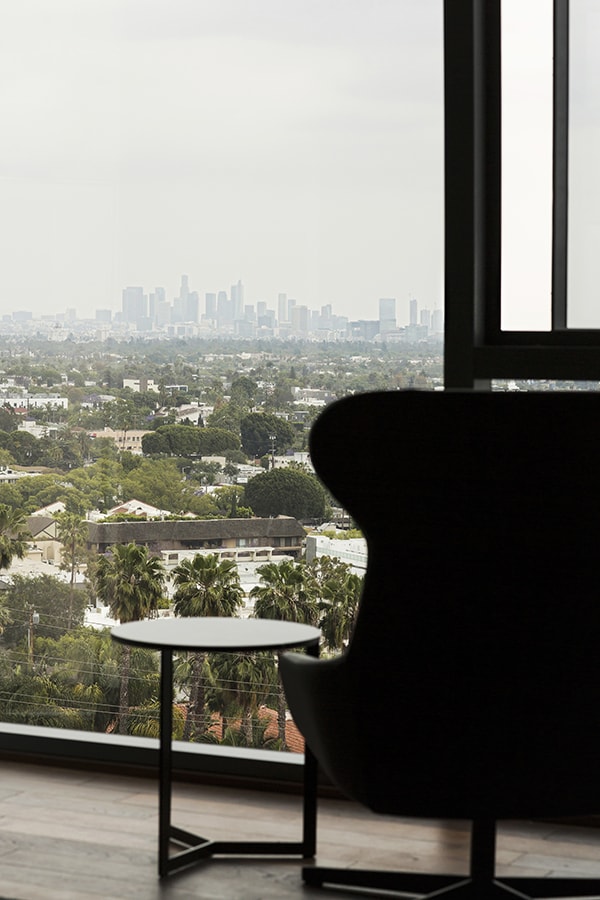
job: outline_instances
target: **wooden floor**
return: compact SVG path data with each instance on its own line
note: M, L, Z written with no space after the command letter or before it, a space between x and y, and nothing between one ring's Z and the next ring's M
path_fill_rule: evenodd
M159 882L156 875L157 793L155 781L2 762L0 766L0 897L16 900L124 900L131 897L148 900L296 900L320 897L357 897L348 891L332 893L303 887L299 860L251 859L213 859ZM320 802L318 862L324 864L460 873L467 871L468 831L463 823L448 824L395 819L371 815L344 801ZM240 790L176 784L173 823L209 837L234 839L243 837L297 840L300 834L300 801L298 797ZM511 823L502 828L498 850L499 874L600 876L600 830L543 824Z

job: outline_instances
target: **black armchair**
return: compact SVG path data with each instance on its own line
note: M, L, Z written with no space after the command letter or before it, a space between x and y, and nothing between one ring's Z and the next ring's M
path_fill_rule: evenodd
M600 458L594 423L600 412L600 395L589 393L500 393L393 392L352 396L332 405L318 418L311 435L311 458L320 477L363 529L370 556L357 623L347 651L339 658L321 661L298 654L284 654L280 668L292 716L324 769L345 794L378 813L472 820L471 867L465 877L305 867L302 874L307 883L363 886L403 892L404 896L498 898L600 896L600 879L495 878L496 820L578 816L600 813L600 608L597 535L600 500Z

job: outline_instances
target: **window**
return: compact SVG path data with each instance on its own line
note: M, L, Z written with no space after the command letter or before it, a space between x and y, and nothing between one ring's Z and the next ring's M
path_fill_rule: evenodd
M359 339L371 339L384 301L386 330L405 323L423 330L415 299L441 332L443 213L443 0L255 0L180 0L145 4L139 0L90 0L84 7L73 0L23 0L3 19L1 61L5 76L0 106L6 137L1 152L4 178L0 222L5 257L4 288L16 308L10 322L28 321L30 307L42 333L67 340L69 333L108 333L113 323L128 340L147 327L149 316L135 314L136 302L151 292L156 328L162 327L166 304L179 295L182 270L191 272L189 298L199 289L201 306L190 327L194 335L213 327L201 318L204 307L218 309L221 290L235 286L235 303L266 304L292 330L304 336L316 307L328 334L342 333L351 321ZM138 449L139 433L111 431L117 446ZM298 551L301 538L276 537L278 551ZM271 330L273 318L262 312L243 324ZM170 337L188 337L175 321ZM201 544L217 550L222 542L214 538ZM185 390L188 385L168 384L164 389ZM117 739L102 733L102 745ZM341 373L331 372L333 390Z
M446 315L445 382L447 387L489 386L491 378L599 380L600 376L600 332L594 327L596 307L591 294L594 236L594 202L588 204L587 191L595 191L593 171L586 156L593 144L594 123L589 35L598 23L594 3L569 4L567 0L554 0L552 22L549 3L532 0L517 5L514 0L491 0L485 3L462 0L446 4ZM551 39L554 64L552 74L549 67ZM552 195L550 191L550 148L552 152Z

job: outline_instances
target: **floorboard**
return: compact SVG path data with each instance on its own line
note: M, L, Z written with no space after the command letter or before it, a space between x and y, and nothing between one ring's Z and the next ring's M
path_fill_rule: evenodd
M303 900L326 895L301 883L301 861L280 859L211 859L159 882L156 873L157 829L157 782L143 779L3 762L0 766L0 897L12 900L197 900ZM318 864L464 874L467 866L469 835L467 824L422 821L375 816L346 801L324 800L319 804ZM177 783L173 794L173 824L214 839L299 839L301 826L300 797ZM543 823L503 823L498 844L498 875L600 877L600 830ZM341 891L334 895L340 900L356 896L355 892Z

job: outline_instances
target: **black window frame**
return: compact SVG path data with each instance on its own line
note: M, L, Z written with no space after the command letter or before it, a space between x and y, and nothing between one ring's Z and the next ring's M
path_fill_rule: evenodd
M569 0L554 0L554 88L552 256L552 322L550 331L501 331L501 0L444 0L445 87L445 388L488 389L493 378L600 380L600 329L567 329L568 143L569 32Z

